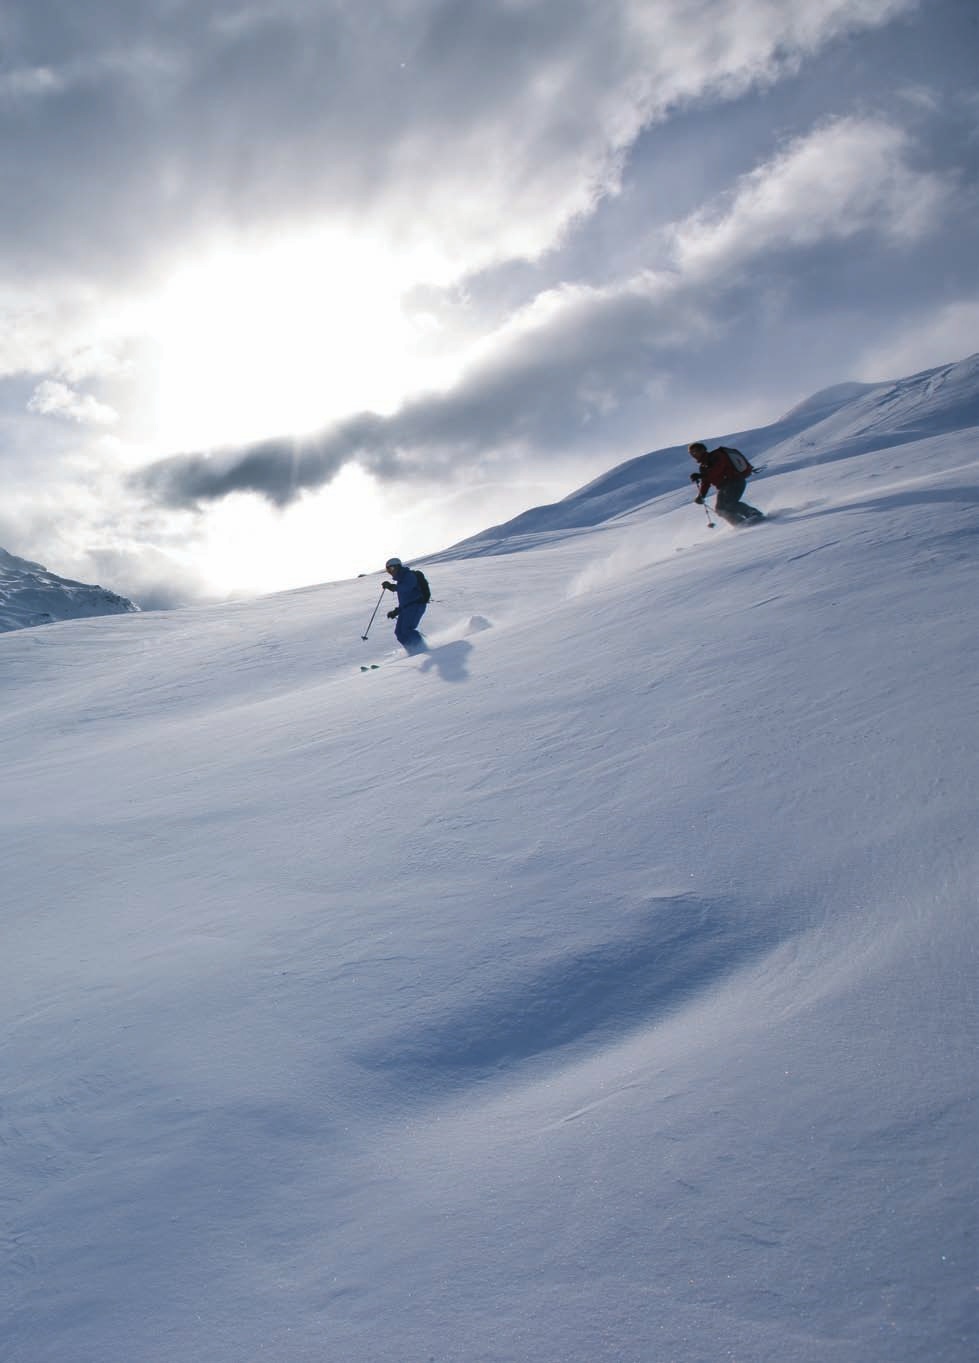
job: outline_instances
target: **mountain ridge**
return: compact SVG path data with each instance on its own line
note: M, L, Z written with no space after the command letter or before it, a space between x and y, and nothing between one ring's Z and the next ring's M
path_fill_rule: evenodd
M99 585L88 584L65 578L51 572L42 564L16 556L0 547L0 632L40 626L66 620L116 614L139 612L140 607L129 599Z
M726 444L741 448L755 464L765 460L775 473L807 459L822 463L845 454L870 451L883 443L897 444L979 424L979 353L902 378L871 384L845 382L819 391L767 426L723 433L706 441L709 445ZM581 486L556 503L541 505L458 542L424 561L434 562L513 551L520 536L594 527L633 511L650 500L672 493L683 496L689 469L686 445L671 445L627 460Z

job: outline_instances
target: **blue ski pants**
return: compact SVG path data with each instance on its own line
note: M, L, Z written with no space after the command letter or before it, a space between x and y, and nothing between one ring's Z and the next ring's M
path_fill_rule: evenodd
M409 605L401 606L395 624L395 637L405 650L410 654L427 651L426 642L417 628L426 609L426 603L417 603Z

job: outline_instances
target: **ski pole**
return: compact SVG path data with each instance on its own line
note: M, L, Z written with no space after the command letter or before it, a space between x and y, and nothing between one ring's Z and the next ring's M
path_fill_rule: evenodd
M702 503L706 515L709 528L716 528L716 523L712 519L706 502Z
M384 588L382 587L381 593L377 603L371 616L365 633L361 636L363 640L367 640L370 629L381 603L384 593Z

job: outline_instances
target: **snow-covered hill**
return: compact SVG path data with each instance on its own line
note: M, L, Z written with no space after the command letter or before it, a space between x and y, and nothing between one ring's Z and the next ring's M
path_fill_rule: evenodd
M0 826L2 1091L0 1106L2 1363L692 1363L971 1363L975 1342L977 673L975 663L977 429L954 430L938 409L869 450L860 431L831 425L823 444L782 445L751 497L776 518L749 531L711 530L683 487L605 521L511 542L511 552L431 564L430 654L389 660L388 622L361 641L378 582L337 583L230 606L84 620L0 637L0 752L6 797Z
M894 445L929 435L979 427L979 357L978 353L962 361L938 367L901 380L877 384L841 384L819 392L767 427L731 432L709 439L700 432L691 432L691 439L707 439L709 444L725 443L742 448L756 466L765 464L773 473L798 464L831 459L878 447L882 441ZM528 510L504 524L490 528L437 556L441 560L511 551L517 545L536 542L550 532L593 527L628 513L684 484L691 469L684 444L655 451L620 464L557 503Z
M131 601L100 586L88 585L57 576L39 564L15 556L0 548L0 631L13 630L57 621L139 611L139 607Z

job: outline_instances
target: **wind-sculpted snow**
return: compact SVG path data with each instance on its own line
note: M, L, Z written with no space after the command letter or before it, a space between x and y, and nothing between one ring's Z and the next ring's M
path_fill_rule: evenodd
M710 529L687 492L658 496L595 527L528 530L521 551L431 562L430 653L401 658L384 632L362 641L377 582L342 582L233 606L79 620L1 636L0 1007L4 1079L0 1115L2 1363L415 1363L971 1363L975 1326L975 760L976 437L949 427L970 400L962 372L904 384L891 435L864 443L883 409L873 393L837 392L791 420L753 497L774 519L745 533Z
M483 991L478 998L448 1009L421 1029L404 1036L388 1036L359 1058L367 1065L391 1071L397 1081L412 1088L450 1088L492 1078L512 1078L525 1066L549 1057L562 1063L644 1028L654 1027L658 1020L695 1003L697 996L714 988L720 979L773 949L775 936L786 927L755 905L753 913L733 913L722 904L701 903L688 895L656 900L627 916L638 921L631 934L536 962L529 952L519 973L499 992Z

